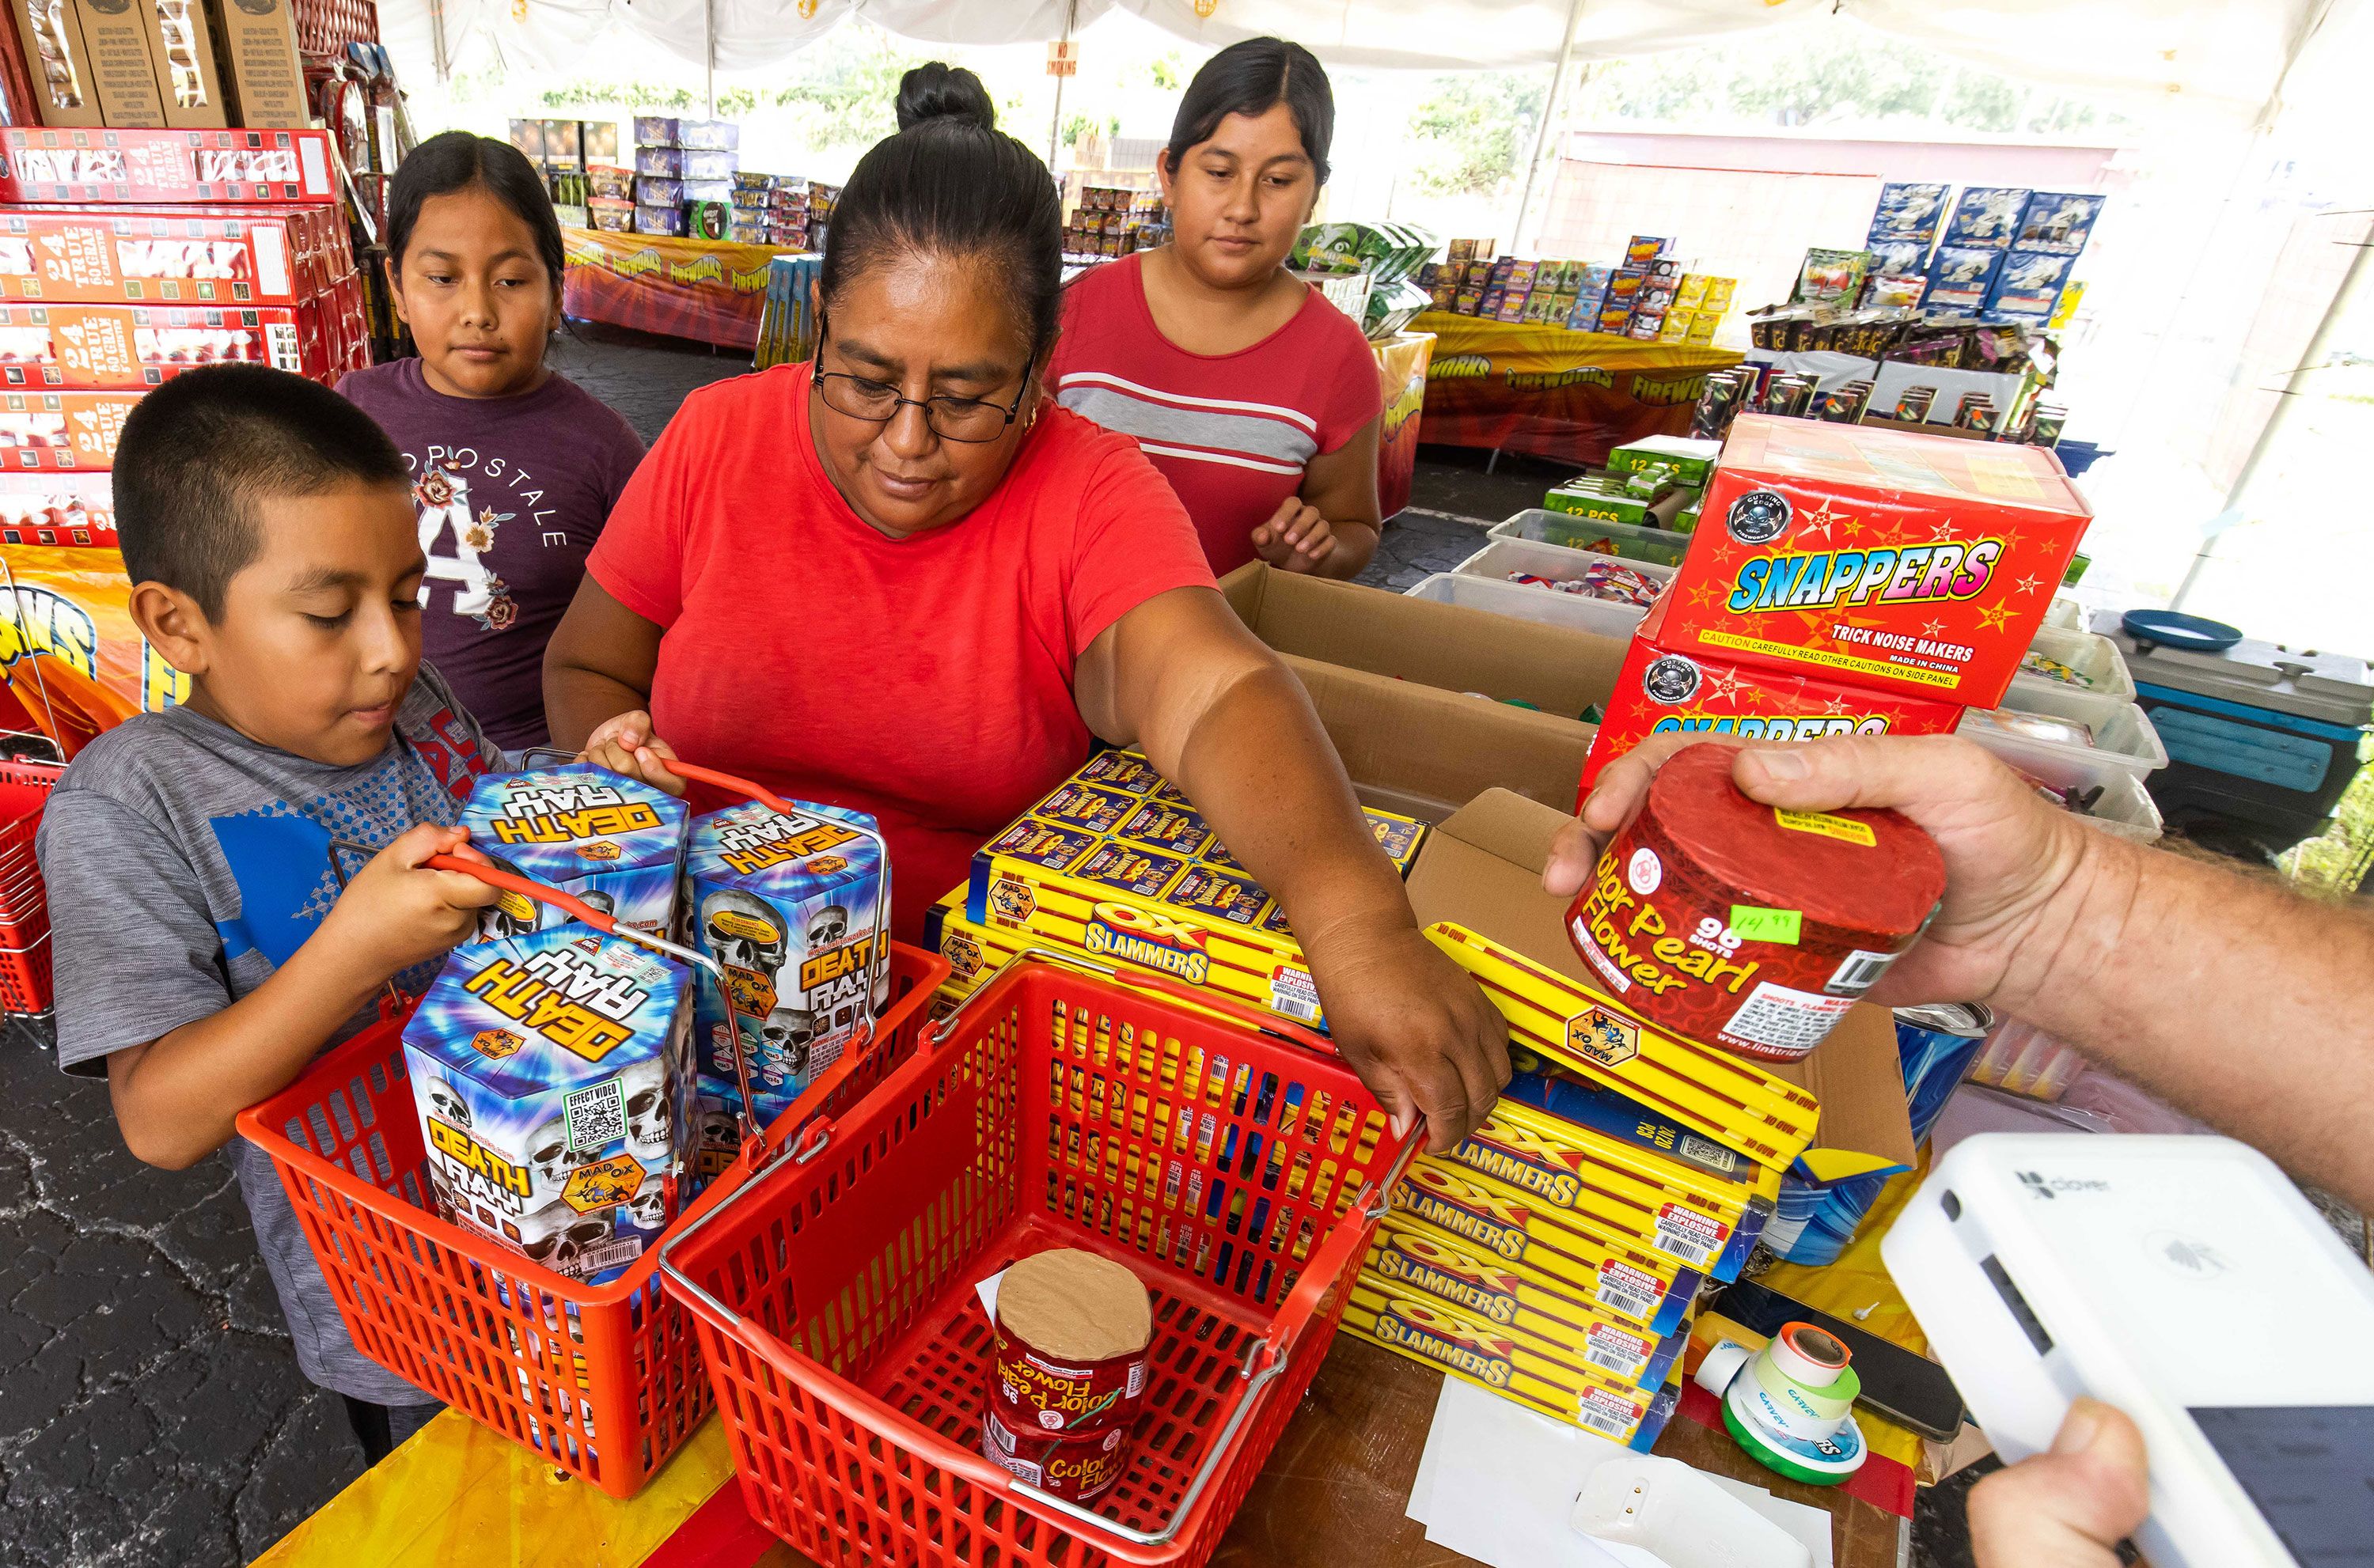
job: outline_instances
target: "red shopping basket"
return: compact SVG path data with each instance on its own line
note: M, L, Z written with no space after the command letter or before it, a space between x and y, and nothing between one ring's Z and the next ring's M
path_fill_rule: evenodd
M1064 961L1017 963L930 1033L923 1047L853 1112L810 1125L794 1152L680 1229L660 1250L669 1292L693 1308L749 1514L820 1563L1093 1567L1111 1560L1198 1568L1209 1556L1322 1361L1395 1169L1415 1151L1416 1135L1394 1141L1370 1094L1316 1035L1228 1002L1233 1023L1126 986L1188 994L1156 977L1100 982ZM1149 1385L1123 1479L1089 1508L1023 1484L977 1450L993 1340L975 1283L1020 1258L1056 1245L1095 1249L1132 1268L1156 1298Z
M36 1015L49 1012L53 1003L49 916L45 891L35 852L35 840L43 809L63 770L62 766L21 760L0 761L0 1013Z
M401 1043L402 1016L388 1016L321 1059L284 1092L241 1113L237 1129L270 1157L355 1346L378 1363L617 1498L632 1496L706 1415L711 1395L684 1313L660 1291L656 1246L618 1279L596 1287L556 1274L497 1242L438 1219ZM890 942L891 1000L872 1027L758 1138L745 1115L745 1149L664 1235L713 1210L811 1116L844 1114L911 1052L920 1034L924 1003L949 971L944 959ZM593 927L710 965L706 957L627 929L578 899L484 863L439 855L426 862L551 904Z

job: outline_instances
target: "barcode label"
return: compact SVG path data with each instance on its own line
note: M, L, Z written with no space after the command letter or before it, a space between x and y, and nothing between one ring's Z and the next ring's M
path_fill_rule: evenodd
M1585 1348L1586 1358L1595 1365L1628 1378L1637 1375L1649 1358L1638 1338L1604 1326L1595 1326L1590 1330Z
M1826 986L1826 989L1833 993L1858 998L1883 976L1899 955L1895 954L1856 950L1851 952Z
M1580 1396L1577 1408L1579 1420L1587 1427L1612 1440L1622 1441L1633 1422L1595 1406L1592 1401L1596 1396L1592 1392Z
M587 1249L581 1256L580 1268L583 1276L589 1277L613 1268L626 1265L640 1257L644 1248L643 1239L639 1235L630 1235Z
M1721 1031L1724 1038L1792 1056L1810 1051L1853 1004L1851 998L1805 992L1768 981L1760 982Z
M578 1152L596 1152L624 1138L626 1132L622 1080L616 1077L570 1092L563 1099L567 1148Z
M1660 1211L1656 1221L1654 1245L1660 1249L1695 1268L1702 1268L1718 1254L1728 1234L1727 1228L1699 1214L1669 1204Z
M1594 1291L1596 1301L1613 1310L1633 1317L1647 1318L1663 1294L1653 1277L1625 1265L1610 1263L1599 1271Z
M1294 965L1280 965L1273 969L1270 985L1270 1004L1273 1010L1306 1024L1317 1024L1322 1014L1314 982L1307 970Z

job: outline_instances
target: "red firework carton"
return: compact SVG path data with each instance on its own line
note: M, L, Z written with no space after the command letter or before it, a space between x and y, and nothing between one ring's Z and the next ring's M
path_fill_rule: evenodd
M90 202L112 203L194 202L324 203L338 200L326 131L295 129L130 129L0 127L0 200L33 203Z
M111 470L123 421L144 393L135 390L0 392L0 468L34 471Z
M1670 594L1664 594L1651 608L1634 635L1581 776L1581 798L1587 795L1600 769L1651 735L1672 731L1731 735L1745 740L1812 740L1844 734L1923 734L1953 732L1965 710L1959 701L1875 689L1834 678L1824 669L1764 666L1710 651L1682 652L1664 635Z
M0 212L0 298L16 300L242 305L295 304L331 290L353 270L352 252L335 207L312 208L82 208L18 209Z
M1990 708L2000 701L2092 516L2051 453L2041 448L1797 419L1746 415L1735 422L1704 501L1703 521L1671 590L1663 637L1668 649L1695 657L1706 652L1757 665L1810 668L1868 687Z
M321 380L333 369L319 304L288 307L160 306L19 303L0 305L0 387L86 389L146 388L204 364L259 363Z

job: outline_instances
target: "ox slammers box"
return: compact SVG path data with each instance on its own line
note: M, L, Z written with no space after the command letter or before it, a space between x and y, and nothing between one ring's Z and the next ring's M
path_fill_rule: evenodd
M975 923L966 916L966 886L960 885L938 900L924 915L924 945L937 953L949 963L949 976L934 994L934 1011L943 1015L993 978L1030 942L1027 934Z
M1651 1445L1679 1400L1677 1384L1650 1392L1606 1373L1577 1354L1552 1352L1502 1327L1458 1310L1432 1297L1377 1290L1363 1277L1350 1293L1342 1319L1343 1327L1380 1344L1574 1425L1644 1452Z
M1662 594L1635 632L1581 776L1581 793L1586 794L1601 768L1651 735L1672 731L1734 735L1744 740L1810 740L1846 734L1927 734L1953 732L1965 711L1957 700L1866 688L1817 667L1781 667L1733 658L1714 650L1679 651L1664 639L1671 593Z
M1648 1390L1662 1387L1688 1336L1687 1314L1678 1303L1668 1327L1660 1332L1613 1316L1581 1296L1536 1282L1473 1246L1396 1212L1381 1221L1364 1265L1363 1280L1381 1293L1421 1293L1551 1349L1577 1352L1590 1363Z
M1720 1281L1734 1278L1778 1199L1779 1174L1678 1127L1665 1129L1712 1157L1698 1164L1545 1108L1549 1105L1622 1128L1636 1120L1611 1094L1604 1105L1587 1083L1557 1084L1535 1076L1526 1088L1534 1102L1505 1094L1473 1133L1443 1156L1561 1210L1634 1238ZM1642 1111L1637 1119L1652 1123L1658 1119Z
M1689 1040L1650 1024L1583 983L1510 951L1452 921L1437 921L1426 933L1479 983L1510 1021L1512 1042L1608 1087L1763 1165L1784 1170L1813 1140L1818 1111L1816 1094L1734 1053Z
M1135 752L1099 753L976 854L962 912L970 928L999 933L1010 949L1041 941L1106 961L1159 973L1246 1000L1303 1024L1325 1027L1314 984L1281 908L1228 850L1187 799ZM1386 812L1365 813L1381 848L1405 875L1424 841L1425 825Z
M1744 415L1734 424L1705 499L1702 524L1670 591L1663 639L1675 652L1822 670L1846 682L1986 708L1999 703L2092 516L2051 453L2040 448L1807 420Z
M517 773L484 776L476 781L460 819L474 847L502 868L569 893L636 930L664 937L674 932L676 888L684 854L688 810L682 802L650 785L589 763L579 762ZM508 891L481 918L482 935L496 939L569 922L565 912Z
M1661 1334L1681 1319L1704 1276L1639 1238L1617 1235L1609 1229L1438 1155L1415 1160L1391 1196L1393 1214L1429 1226L1495 1259L1538 1285L1583 1301Z
M689 1136L691 1074L687 1047L693 994L685 966L633 943L572 924L456 949L404 1030L404 1046L438 1209L442 1217L502 1243L557 1273L598 1284L632 1265L676 1211Z
M817 1073L836 1061L888 1000L889 869L887 849L874 817L840 808L795 802L788 814L753 801L695 816L685 860L686 919L692 944L720 964L740 1023L757 1120L762 1127L787 1109ZM713 1175L739 1146L733 1116L741 1102L724 1000L705 984L700 989L696 1031L702 1107L701 1175Z

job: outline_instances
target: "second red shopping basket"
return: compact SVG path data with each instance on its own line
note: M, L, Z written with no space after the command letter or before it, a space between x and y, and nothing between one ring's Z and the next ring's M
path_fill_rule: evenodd
M1207 1559L1323 1358L1391 1180L1416 1143L1392 1138L1371 1095L1317 1036L1228 1004L1243 1024L1046 962L1018 962L927 1036L923 1047L864 1103L834 1122L815 1122L793 1156L748 1182L661 1249L667 1289L693 1308L750 1515L823 1564L1091 1568L1109 1560L1196 1568ZM993 1336L975 1285L1019 1258L1053 1246L1089 1247L1131 1267L1156 1299L1149 1386L1122 1480L1087 1509L1027 1486L978 1452Z

